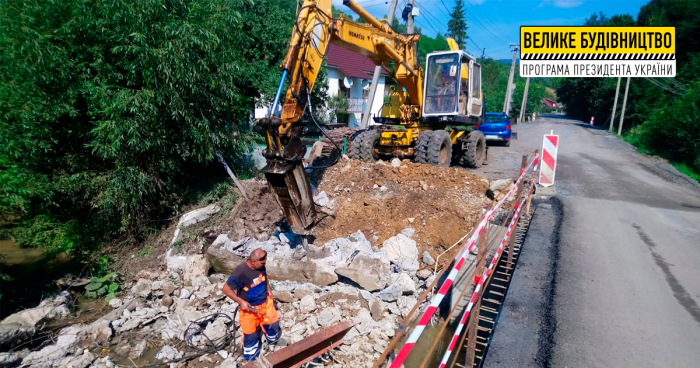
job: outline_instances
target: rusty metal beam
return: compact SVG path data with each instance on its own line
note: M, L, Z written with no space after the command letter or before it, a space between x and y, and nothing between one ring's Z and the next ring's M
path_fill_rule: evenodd
M341 344L344 336L355 324L350 321L344 321L327 328L300 341L290 345L272 353L266 355L260 359L248 363L240 368L297 368L336 347Z

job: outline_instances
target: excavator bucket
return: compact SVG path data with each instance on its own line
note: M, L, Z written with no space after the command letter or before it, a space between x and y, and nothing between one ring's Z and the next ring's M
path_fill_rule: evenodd
M269 161L267 166L262 170L276 197L292 230L298 234L306 234L308 228L314 223L316 216L316 212L310 185L301 162L293 163L278 161Z

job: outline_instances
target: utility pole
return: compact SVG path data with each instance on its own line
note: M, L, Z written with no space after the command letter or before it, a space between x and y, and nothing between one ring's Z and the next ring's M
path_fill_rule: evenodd
M506 94L504 103L503 112L507 114L509 109L510 101L511 87L513 82L514 74L515 64L517 53L520 44L512 44L509 46L513 47L513 55L511 68L508 82Z
M485 56L485 48L483 48L482 53L481 59L484 60Z
M628 77L627 80L626 84L625 95L623 100L623 104L622 108L621 117L618 130L618 135L621 135L624 120L626 104L629 89L630 81L630 77Z
M523 121L521 120L523 119L526 107L528 94L529 87L530 77L527 77L526 82L524 93L521 105L520 115L518 121L515 123L518 124Z
M408 2L410 5L412 10L409 12L407 22L407 33L409 34L413 34L414 32L414 22L413 9L415 9L415 0L409 0Z
M616 111L616 109L618 98L621 80L621 77L618 77L616 91L612 113L611 121L610 123L609 132L612 133L613 129Z
M362 117L361 126L362 129L366 129L369 125L369 121L371 117L372 108L374 100L376 95L379 78L381 74L382 67L378 65L375 68L372 80L371 82L369 94L365 109ZM393 21L396 8L397 4L397 0L392 0L390 6L387 20L389 25L391 25Z

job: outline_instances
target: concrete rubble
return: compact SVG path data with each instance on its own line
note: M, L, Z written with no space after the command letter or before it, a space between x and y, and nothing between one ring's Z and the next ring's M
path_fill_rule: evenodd
M371 166L345 159L346 164L329 170L326 182L320 186L313 199L325 211L358 215L357 219L346 217L336 225L326 225L313 234L323 244L304 244L303 238L273 224L281 219L281 212L266 183L256 183L257 198L232 208L225 227L206 228L206 241L190 241L192 232L201 232L202 223L222 211L217 203L185 213L178 221L164 257L165 269L141 271L120 286L122 291L106 305L107 314L59 329L42 345L36 348L0 353L0 366L11 365L29 368L139 366L160 363L174 367L239 367L243 362L240 356L242 342L237 320L237 305L221 292L227 276L257 247L269 252L266 267L275 297L284 339L292 344L341 321L351 320L354 325L334 354L336 361L326 367L370 367L386 347L402 321L418 301L418 297L436 277L432 271L436 255L452 242L442 239L445 227L451 229L450 237L459 237L476 219L486 200L483 193L487 186L485 180L457 169L439 168L396 160ZM0 322L0 346L16 346L18 341L32 337L44 324L71 315L72 298L65 292L43 302L37 307L19 312ZM195 353L187 344L205 348L209 344L201 334L187 341L186 331L192 322L215 313L226 314L236 321L233 325L221 318L203 322L200 327L209 339L217 341L236 331L234 343L217 353L206 354L189 362L180 359ZM396 209L410 206L396 205L382 224L376 221L360 226L359 222L368 218L360 209L377 213L377 203L408 199L407 193L429 204L408 212ZM507 191L512 182L507 180L492 184L490 189L497 195Z
M189 323L211 313L224 312L236 320L236 304L221 292L227 274L255 248L268 250L267 269L275 295L284 338L293 343L344 320L352 320L355 324L334 356L342 363L330 366L342 367L353 361L353 366L370 366L387 345L401 321L417 301L417 295L426 288L425 280L416 276L418 254L410 228L392 239L389 250L375 250L360 231L346 238L333 239L322 246L295 244L294 236L281 233L263 241L247 237L235 242L225 234L220 234L207 250L206 259L212 269L189 272L176 268L160 272L141 272L108 306L112 311L92 323L71 325L59 331L54 343L32 352L0 356L3 361L20 362L19 367L114 367L120 356L136 361L150 355L160 362L168 362L193 353L182 343ZM204 362L209 366L234 367L240 365L240 333L236 333L235 352L232 346L218 354L209 354ZM222 319L217 319L201 327L211 340L221 339L233 329ZM180 362L171 367L187 367L186 362ZM205 346L206 341L192 340Z

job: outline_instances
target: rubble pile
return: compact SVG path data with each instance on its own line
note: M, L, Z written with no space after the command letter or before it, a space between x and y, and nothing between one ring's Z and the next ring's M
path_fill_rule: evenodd
M127 291L108 303L113 311L93 322L68 326L57 333L54 343L35 351L22 350L0 354L0 361L11 359L21 362L21 367L107 367L151 363L146 358L155 354L155 360L162 362L193 354L183 345L185 331L191 322L213 313L226 313L235 319L237 305L221 292L227 272L254 249L259 247L268 251L267 267L285 338L290 344L343 320L352 320L355 324L334 356L339 362L334 367L357 366L358 354L365 357L361 361L370 366L387 345L399 323L417 302L418 295L433 278L432 272L417 271L418 254L412 228L406 230L387 241L386 251L374 249L360 231L347 238L332 239L321 247L302 245L293 234L278 233L263 241L247 237L239 241L232 241L227 234L221 234L209 248L207 259L212 260L214 273L209 276L207 267L186 276L178 271L153 272L143 271L127 286ZM186 362L172 363L172 367L236 367L243 363L240 357L240 331L236 331L236 343L218 354L208 354ZM236 327L227 325L221 320L214 320L203 329L208 337L216 340ZM48 301L54 310L59 302Z
M354 135L362 129L359 128L344 127L333 129L326 132L342 150L344 139L347 139L346 143L346 147L349 149L351 146L351 141ZM320 138L323 143L323 148L322 153L327 156L332 154L335 149L335 145L324 135Z
M26 345L46 321L71 315L71 298L64 293L46 301L36 308L19 312L0 322L0 346L12 348L0 354L0 366L39 367L98 367L135 366L175 361L170 367L237 367L242 365L240 332L237 326L237 305L222 293L225 277L257 247L269 252L266 267L276 301L284 337L288 343L293 343L345 319L355 323L334 355L330 367L371 366L388 344L402 320L417 302L419 296L434 279L432 268L438 255L467 233L480 218L484 207L491 203L485 194L487 188L497 196L506 192L511 182L491 183L462 169L428 166L395 159L390 162L367 163L343 158L337 165L325 171L319 187L314 189L314 198L322 218L307 238L290 232L284 224L282 213L266 182L258 180L245 181L248 199L241 198L228 214L217 203L183 214L168 239L170 245L164 256L159 254L160 264L166 267L141 271L122 286L123 292L109 302L109 312L96 320L78 322L50 334L51 338L40 345ZM192 322L215 313L224 313L232 319L213 319L200 326L209 339L218 339L236 331L235 341L226 350L182 360L195 353L187 344L207 347L204 336L187 339L186 331ZM263 354L273 350L268 346Z

